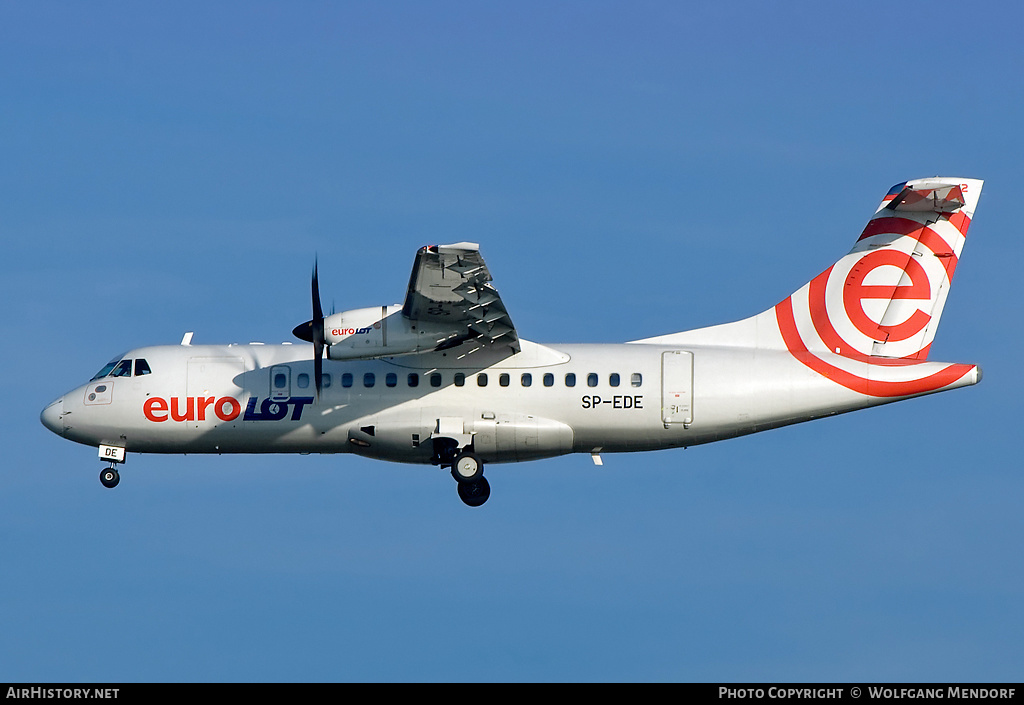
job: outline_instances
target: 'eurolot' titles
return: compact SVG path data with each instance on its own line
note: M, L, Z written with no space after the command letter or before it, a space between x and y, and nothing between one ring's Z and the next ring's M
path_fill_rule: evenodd
M242 406L239 400L229 396L219 397L171 397L169 400L159 396L147 398L142 407L144 417L150 422L159 423L168 421L181 422L203 421L217 419L224 422L229 422L238 418L242 413ZM243 417L243 421L279 421L287 417L294 421L300 420L305 407L314 401L314 397L293 397L282 400L267 398L261 402L255 397L249 397Z

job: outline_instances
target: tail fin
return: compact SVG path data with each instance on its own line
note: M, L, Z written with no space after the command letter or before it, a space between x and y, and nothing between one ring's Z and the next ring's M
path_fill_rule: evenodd
M794 325L798 328L804 344L810 352L827 352L858 360L875 361L879 359L926 360L983 184L981 180L954 178L933 178L910 181L892 187L866 226L853 250L778 306L792 305Z
M905 182L890 189L851 251L824 272L777 305L760 314L736 322L638 340L630 342L670 345L712 345L799 350L812 355L828 354L863 362L889 365L891 360L926 361L983 184L982 180L936 177Z

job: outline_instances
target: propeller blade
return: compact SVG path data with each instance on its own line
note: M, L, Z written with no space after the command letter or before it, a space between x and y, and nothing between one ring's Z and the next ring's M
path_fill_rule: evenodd
M314 371L316 391L318 400L322 391L323 369L322 350L323 346L321 345L314 344Z
M314 369L315 385L318 399L322 391L323 371L322 361L324 345L324 319L320 299L318 279L318 264L315 260L312 278L312 302L313 318L311 322L311 335L314 351Z
M318 264L315 260L312 278L312 299L313 321L316 322L318 320L322 322L323 316L320 299L318 280ZM322 336L322 326L321 328L321 338Z
M318 264L315 258L311 286L312 312L314 318L295 327L292 332L299 339L313 344L315 386L318 400L322 391L323 381L323 354L325 346L324 316L320 300L318 277Z

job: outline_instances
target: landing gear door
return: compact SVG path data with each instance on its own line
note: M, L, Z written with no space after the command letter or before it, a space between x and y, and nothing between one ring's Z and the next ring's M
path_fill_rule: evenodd
M693 386L693 353L686 351L667 351L662 354L662 419L666 427L675 424L690 425L693 420L692 406Z

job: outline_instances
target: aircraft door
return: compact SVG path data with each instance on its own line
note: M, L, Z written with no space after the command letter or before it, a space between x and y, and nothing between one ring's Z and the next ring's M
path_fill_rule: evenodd
M692 406L693 386L693 355L691 351L666 351L662 355L662 417L665 427L669 428L671 424L682 424L687 427L693 420Z

